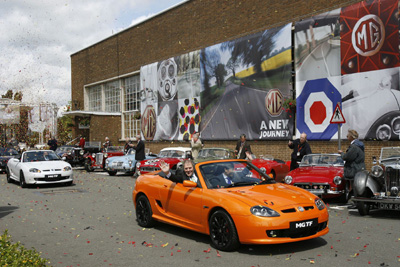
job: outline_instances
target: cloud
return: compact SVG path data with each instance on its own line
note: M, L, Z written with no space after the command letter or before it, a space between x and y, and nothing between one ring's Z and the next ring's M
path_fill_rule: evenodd
M9 89L23 92L23 102L46 102L55 103L61 106L67 104L71 99L71 70L70 55L75 53L108 37L115 33L143 20L156 13L180 2L176 0L147 1L131 0L122 0L118 1L104 0L2 0L0 4L0 59L0 94L4 94Z

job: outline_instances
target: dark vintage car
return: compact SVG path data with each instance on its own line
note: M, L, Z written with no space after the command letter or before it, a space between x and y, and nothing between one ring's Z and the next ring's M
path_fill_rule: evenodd
M376 158L373 159L375 164L370 171L361 171L356 174L354 180L354 196L352 200L356 205L360 215L368 215L371 209L392 210L400 210L400 147L383 147L381 151L379 162L376 162Z
M299 167L289 172L284 179L285 183L305 189L314 194L321 197L322 199L333 198L337 198L341 202L347 202L347 196L345 186L345 181L343 177L344 167L344 162L339 154L310 154L303 157L302 161L300 162Z
M86 149L86 144L89 143L88 146L92 152L87 154L85 157L85 167L86 171L91 172L97 169L104 169L105 167L105 163L106 159L115 156L123 156L124 154L124 150L122 146L111 146L105 149L101 149L101 145L100 142L86 142L85 147Z
M68 162L72 166L84 166L85 162L85 155L86 151L80 147L79 147L72 145L64 145L59 147L58 147L55 152L59 157Z
M0 147L0 173L5 173L6 171L7 164L10 158L18 158L20 155L17 150L16 150L12 148L8 148Z

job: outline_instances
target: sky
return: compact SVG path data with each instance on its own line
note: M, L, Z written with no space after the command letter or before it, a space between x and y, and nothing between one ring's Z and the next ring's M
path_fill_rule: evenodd
M70 56L75 53L85 48L109 37L175 5L186 1L184 0L120 0L116 1L110 0L0 0L0 95L5 94L10 88L14 93L20 90L23 94L22 102L29 103L48 102L62 106L68 104L71 99L71 65Z

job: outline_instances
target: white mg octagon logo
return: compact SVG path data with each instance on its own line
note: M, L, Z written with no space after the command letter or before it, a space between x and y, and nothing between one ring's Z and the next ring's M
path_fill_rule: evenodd
M384 25L380 18L375 15L370 14L363 17L358 21L354 27L352 34L352 43L353 47L357 53L363 56L371 56L377 53L383 45L385 37L385 30Z

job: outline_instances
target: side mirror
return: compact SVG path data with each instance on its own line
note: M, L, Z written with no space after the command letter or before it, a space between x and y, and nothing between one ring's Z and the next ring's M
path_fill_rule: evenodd
M197 183L189 180L184 180L183 182L183 186L186 187L197 187Z
M372 162L373 164L377 164L377 161L376 156L373 156L372 158Z

